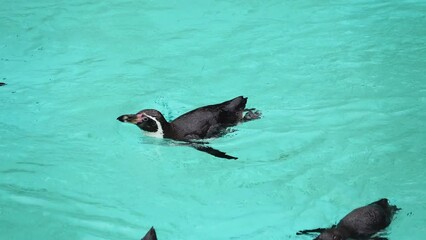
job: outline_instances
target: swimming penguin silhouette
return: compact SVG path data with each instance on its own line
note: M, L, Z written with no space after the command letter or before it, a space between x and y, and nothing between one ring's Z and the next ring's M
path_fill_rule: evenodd
M355 209L348 214L335 225L330 228L320 228L308 230L303 230L298 232L297 235L316 233L321 233L313 240L337 240L358 239L367 240L369 239L384 240L388 239L378 236L374 237L373 235L389 226L396 211L401 209L389 204L388 199L384 198L362 207Z
M190 111L169 122L164 117L158 110L152 109L148 109L142 110L135 114L126 114L117 118L117 120L134 124L144 131L148 136L171 139L184 142L198 150L208 153L217 157L229 159L238 159L209 146L198 140L219 137L225 134L227 129L240 123L260 118L261 113L254 109L246 109L247 97L240 96L233 99L217 104L205 106Z

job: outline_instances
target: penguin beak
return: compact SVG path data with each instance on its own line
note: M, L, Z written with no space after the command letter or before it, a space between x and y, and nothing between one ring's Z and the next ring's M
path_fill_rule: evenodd
M127 122L135 124L137 124L138 120L138 118L136 114L127 114L125 115L120 116L116 119L119 121L122 122Z

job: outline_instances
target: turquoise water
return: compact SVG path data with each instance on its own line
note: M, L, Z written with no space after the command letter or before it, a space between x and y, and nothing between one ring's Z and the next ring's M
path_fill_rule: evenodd
M330 226L352 209L385 197L403 209L388 229L389 240L422 239L426 234L426 153L426 1L420 1L127 1L19 1L3 0L0 10L0 81L9 84L0 88L0 239L140 239L151 226L155 226L160 239L312 239L295 235L297 230ZM187 147L169 146L160 140L148 139L134 126L118 122L115 117L147 108L157 108L169 119L200 106L224 101L239 95L249 96L248 106L263 110L264 119L240 125L234 133L213 141L212 146L238 157L237 162L219 159Z

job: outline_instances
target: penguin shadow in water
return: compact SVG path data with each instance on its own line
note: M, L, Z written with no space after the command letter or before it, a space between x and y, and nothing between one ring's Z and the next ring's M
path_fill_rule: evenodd
M366 240L388 240L384 237L380 237L380 234L376 234L389 226L392 220L394 215L401 208L398 208L394 205L389 205L388 199L384 198L377 201L355 209L349 213L342 219L341 219L337 225L334 225L329 228L320 228L308 230L304 230L297 232L297 235L310 235L313 233L320 233L314 240L345 240L349 239Z
M141 240L157 240L157 237L156 232L154 228L155 227L151 227L149 231L146 234Z
M216 104L200 107L188 112L169 122L164 117L162 113L154 109L144 109L135 114L127 114L119 116L117 120L137 125L147 136L160 138L164 138L178 141L180 145L190 146L200 151L205 152L219 158L232 159L238 159L226 153L208 146L209 143L202 140L220 137L229 132L229 128L241 123L261 118L261 113L254 108L246 109L247 97L240 96L218 104Z

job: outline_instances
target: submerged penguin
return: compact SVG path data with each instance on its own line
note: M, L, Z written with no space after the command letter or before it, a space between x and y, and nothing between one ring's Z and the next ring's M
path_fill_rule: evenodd
M7 83L1 82L0 81L0 86L5 86L6 84Z
M149 231L146 234L141 240L157 240L156 232L154 228L155 227L151 227Z
M166 121L164 117L159 111L152 109L148 109L142 110L135 114L128 114L118 117L117 120L134 124L144 131L148 136L171 139L185 142L198 150L208 153L217 157L229 159L237 159L236 157L230 156L225 153L207 146L198 140L219 137L225 134L227 129L240 123L260 118L261 113L254 109L246 109L247 97L240 96L233 99L217 104L205 106L195 109L182 115L170 122Z
M396 211L401 209L389 204L388 199L384 198L362 207L355 209L348 214L335 225L330 228L322 228L298 231L297 235L316 233L321 233L313 240L336 240L359 239L367 240L371 239L382 240L388 239L378 236L374 237L375 234L389 226Z

